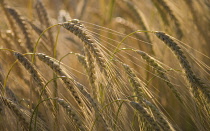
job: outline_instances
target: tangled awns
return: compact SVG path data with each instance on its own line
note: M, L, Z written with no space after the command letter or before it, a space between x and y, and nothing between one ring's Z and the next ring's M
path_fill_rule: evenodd
M87 131L184 131L210 131L210 31L210 4L209 0L110 0L4 0L0 0L0 11L1 15L0 24L0 130L5 131Z

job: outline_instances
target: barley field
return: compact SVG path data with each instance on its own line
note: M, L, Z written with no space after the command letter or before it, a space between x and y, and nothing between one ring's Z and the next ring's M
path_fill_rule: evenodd
M0 131L106 131L210 131L210 0L204 0L13 0L0 0L0 11L1 15L0 24Z

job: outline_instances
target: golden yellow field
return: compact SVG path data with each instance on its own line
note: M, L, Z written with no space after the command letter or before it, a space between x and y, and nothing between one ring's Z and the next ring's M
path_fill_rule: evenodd
M1 15L0 24L0 125L0 131L20 131L24 130L35 131L133 131L210 131L210 23L210 0L204 0L89 0L0 0L0 11Z

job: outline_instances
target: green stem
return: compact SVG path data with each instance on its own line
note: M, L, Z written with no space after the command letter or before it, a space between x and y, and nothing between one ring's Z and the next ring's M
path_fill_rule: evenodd
M125 36L120 42L115 49L111 57L112 60L113 58L116 53L117 51L118 53L119 48L126 39L132 35L139 32L145 32L152 33L155 31L146 31L142 30L138 30L136 31L131 33Z
M34 61L36 50L37 47L41 38L45 32L46 32L50 29L54 27L59 25L60 24L56 24L54 25L49 27L42 32L39 37L34 47L33 53L35 54L33 55L32 56L32 60L31 60L33 64Z

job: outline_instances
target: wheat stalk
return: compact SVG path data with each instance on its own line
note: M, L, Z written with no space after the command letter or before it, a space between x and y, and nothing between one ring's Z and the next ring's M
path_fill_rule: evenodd
M183 33L181 29L180 24L178 20L171 9L170 8L164 0L152 0L152 2L153 2L160 13L164 22L165 22L165 24L171 25L169 21L166 16L168 14L172 21L174 22L175 26L176 33L179 39L181 39L183 37Z

